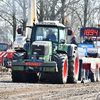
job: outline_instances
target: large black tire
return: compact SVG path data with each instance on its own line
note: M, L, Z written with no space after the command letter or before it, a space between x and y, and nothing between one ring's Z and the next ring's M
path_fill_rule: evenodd
M38 82L38 78L37 73L29 72L27 74L27 82L31 83L35 83Z
M42 82L51 82L52 80L52 74L47 72L41 72L43 73L39 73L39 81Z
M15 71L17 70L12 70L12 81L15 82L26 82L27 80L27 78L26 71L17 71L19 70ZM13 59L14 60L19 60L27 58L26 57L26 52L14 52L12 60Z
M91 82L95 82L98 81L98 69L96 68L93 74L92 72L90 73L88 78L91 79Z
M82 68L82 60L80 58L79 63L79 75L78 80L82 82L83 78L82 75L83 77Z
M97 81L96 76L96 74L94 73L89 74L89 77L87 78L91 79L91 82L96 82Z
M68 67L67 66L68 62L67 55L65 54L56 54L58 55L54 55L54 60L57 64L58 72L54 73L52 73L52 82L55 83L65 84L67 81L67 80Z
M26 72L24 71L16 71L12 70L12 81L15 82L26 82L27 80Z
M79 59L78 52L77 49L72 57L68 57L68 82L71 83L77 83L79 76Z

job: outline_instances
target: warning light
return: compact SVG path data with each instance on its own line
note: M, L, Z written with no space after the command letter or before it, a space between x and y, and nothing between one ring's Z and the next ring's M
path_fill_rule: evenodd
M18 33L19 28L16 30Z
M100 26L100 24L97 25Z
M20 49L20 46L18 44L18 49Z
M33 21L37 20L35 19L37 18L33 18Z
M68 22L68 19L66 19L66 22Z
M78 26L78 29L80 29L80 26Z

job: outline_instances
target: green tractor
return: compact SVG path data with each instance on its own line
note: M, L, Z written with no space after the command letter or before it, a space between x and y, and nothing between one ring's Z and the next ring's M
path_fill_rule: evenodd
M32 30L30 38L28 38L26 39L26 43L23 48L24 49L17 49L13 56L12 67L12 81L15 82L32 82L32 83L45 80L44 81L48 80L53 82L54 83L58 83L63 84L67 82L69 82L74 83L78 81L79 75L79 59L78 54L77 45L73 44L67 44L67 36L68 35L70 35L72 34L71 30L67 30L66 28L64 25L56 21L43 21L45 22L40 22L36 24L34 24L32 28L30 25L30 27ZM67 35L66 36L66 29L67 31Z

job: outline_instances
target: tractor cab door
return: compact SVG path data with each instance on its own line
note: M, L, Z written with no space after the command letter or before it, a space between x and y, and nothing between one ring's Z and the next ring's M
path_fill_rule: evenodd
M61 50L65 47L66 39L65 29L63 28L59 28L59 46L58 50Z

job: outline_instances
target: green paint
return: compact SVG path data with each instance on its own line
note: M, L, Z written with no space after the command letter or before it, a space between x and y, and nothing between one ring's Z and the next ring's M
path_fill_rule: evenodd
M55 72L55 68L51 67L43 67L43 71L46 72Z
M43 67L43 71L45 71L45 67Z
M46 67L46 71L49 71L49 67Z
M52 72L55 72L55 68L50 68L51 73Z
M24 71L24 66L12 66L12 70Z

